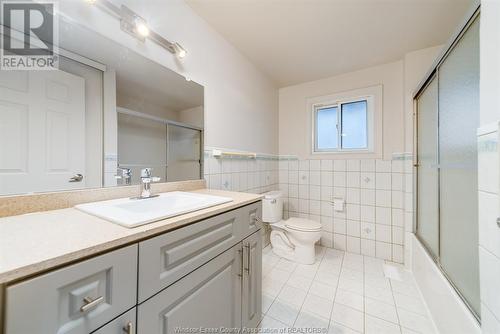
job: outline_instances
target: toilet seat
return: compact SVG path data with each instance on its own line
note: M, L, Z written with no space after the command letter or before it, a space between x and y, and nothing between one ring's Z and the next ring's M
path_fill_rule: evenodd
M296 231L305 232L314 232L321 231L322 227L320 223L308 219L293 217L292 217L287 220L282 222L286 228Z

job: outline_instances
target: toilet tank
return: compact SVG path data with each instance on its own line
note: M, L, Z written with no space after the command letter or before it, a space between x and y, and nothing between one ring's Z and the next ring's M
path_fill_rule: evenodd
M281 221L283 216L283 199L281 191L272 191L270 192L264 193L264 198L262 201L262 221L269 223L275 223Z

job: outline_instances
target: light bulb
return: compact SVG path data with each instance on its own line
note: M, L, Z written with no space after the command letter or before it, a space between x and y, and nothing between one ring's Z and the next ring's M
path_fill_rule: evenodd
M175 52L176 56L181 59L185 57L187 55L187 51L180 45L176 42L173 45Z
M98 1L96 0L85 0L88 4L93 5Z
M148 27L145 23L141 22L137 22L136 25L136 30L139 35L143 37L147 37L149 35L150 31Z

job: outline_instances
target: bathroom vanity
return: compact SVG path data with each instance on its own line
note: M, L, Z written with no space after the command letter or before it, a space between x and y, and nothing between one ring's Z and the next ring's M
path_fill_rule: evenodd
M199 192L221 194L233 198L231 202L131 229L125 228L86 214L72 208L37 213L0 219L0 248L3 253L0 258L0 282L2 289L3 334L17 334L36 333L44 334L61 333L137 334L170 333L191 328L231 328L256 327L261 317L261 195L213 191L204 189ZM15 233L16 229L20 233L26 232L26 245L15 245L5 233ZM8 259L31 249L34 253L31 260L28 254L20 254L18 259ZM84 241L93 234L98 241ZM48 250L60 246L60 250ZM24 239L18 234L17 241ZM59 241L62 245L50 244Z

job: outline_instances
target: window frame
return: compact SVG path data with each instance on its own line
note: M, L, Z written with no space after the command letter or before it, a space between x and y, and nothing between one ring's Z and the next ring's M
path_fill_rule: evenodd
M365 95L365 96L328 100L318 103L312 104L312 154L328 154L351 153L373 153L375 145L374 140L374 124L375 120L374 113L374 95ZM350 103L361 102L366 100L366 126L367 144L366 148L342 148L342 106ZM317 112L321 109L332 108L337 106L337 148L333 149L319 149L317 146Z

